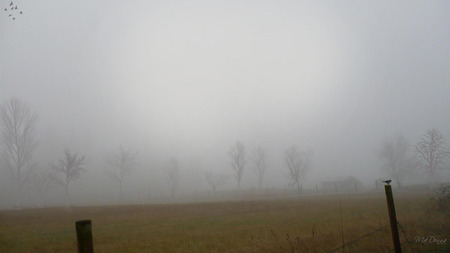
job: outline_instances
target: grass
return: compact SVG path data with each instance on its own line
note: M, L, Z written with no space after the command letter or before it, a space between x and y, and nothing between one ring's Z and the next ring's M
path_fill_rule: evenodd
M366 234L389 225L386 201L383 193L359 195L323 195L285 199L230 202L183 204L89 207L36 209L0 212L0 252L76 252L75 220L92 219L95 252L329 252L338 247L338 252L388 252L393 250L389 226L341 249L342 241L341 232L343 228L345 244L354 241ZM407 235L401 234L402 248L407 252L436 252L450 252L450 222L448 214L436 212L427 212L431 203L428 197L421 195L412 195L404 194L395 197L398 220ZM433 236L440 239L447 239L446 243L439 245L435 243L415 243L415 236ZM340 200L342 204L342 219L339 205ZM411 248L408 244L406 238L410 241Z

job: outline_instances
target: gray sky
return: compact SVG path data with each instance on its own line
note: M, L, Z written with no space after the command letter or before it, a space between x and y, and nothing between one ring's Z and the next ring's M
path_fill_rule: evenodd
M314 150L313 167L309 177L317 179L337 174L375 177L379 175L376 150L384 139L400 132L414 145L429 128L437 128L450 139L450 3L446 1L166 1L77 1L71 0L15 1L23 13L13 21L3 9L9 6L10 0L1 0L0 31L0 102L14 96L24 100L40 114L39 131L40 149L71 147L94 160L96 154L107 153L120 144L136 148L148 163L158 165L171 154L185 160L201 159L205 165L230 171L227 151L236 140L242 140L250 152L258 145L265 147L271 160L272 175L284 173L282 157L284 151L292 145ZM254 183L251 172L246 172L249 181Z

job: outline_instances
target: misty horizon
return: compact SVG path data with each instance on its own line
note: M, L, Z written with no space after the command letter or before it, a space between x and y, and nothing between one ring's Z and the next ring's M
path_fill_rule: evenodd
M0 105L14 97L20 99L39 115L35 133L37 145L32 157L39 170L57 163L66 148L86 158L86 171L71 186L74 202L79 203L88 195L109 200L118 199L118 185L105 176L106 159L121 146L139 153L137 170L124 180L124 197L146 199L168 197L168 192L163 169L165 163L174 156L180 164L180 193L209 191L202 172L209 170L227 173L230 177L223 190L232 190L237 187L230 163L229 149L238 141L243 142L249 155L259 146L265 149L267 156L267 168L262 188L288 189L287 169L283 157L290 147L295 146L301 151L312 151L311 165L304 182L306 188L312 189L323 181L354 177L361 181L366 188L374 187L374 180L387 177L377 154L384 141L403 135L410 145L409 154L413 155L415 146L429 129L439 129L449 144L450 136L450 29L450 4L445 1L421 2L334 2L330 1L310 2L229 1L222 3L203 1L186 2L140 1L131 4L114 1L78 2L52 0L47 2L17 2L23 13L13 21L3 9L10 1L1 1L0 32ZM11 192L7 173L0 169L0 208L11 207ZM249 160L243 174L242 189L257 189L258 183ZM416 171L405 180L411 183L421 183L426 181L421 173ZM60 200L60 189L56 188L49 195ZM449 172L442 172L441 181L450 181Z

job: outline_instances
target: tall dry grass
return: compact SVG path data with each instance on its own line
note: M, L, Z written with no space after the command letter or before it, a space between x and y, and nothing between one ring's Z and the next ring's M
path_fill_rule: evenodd
M388 252L393 249L389 227L380 229L389 225L386 201L383 193L358 195L321 195L286 199L211 203L128 206L61 208L38 209L0 212L0 252L76 252L75 220L92 219L95 252L329 252L337 248L339 252ZM450 252L450 222L447 214L436 212L427 212L431 203L428 197L424 195L403 194L395 197L398 220L405 232L401 237L403 252L425 252ZM438 238L448 238L446 244L438 245L434 243L414 243L415 236L434 236ZM366 237L361 237L378 229L380 230ZM343 241L350 244L340 249Z

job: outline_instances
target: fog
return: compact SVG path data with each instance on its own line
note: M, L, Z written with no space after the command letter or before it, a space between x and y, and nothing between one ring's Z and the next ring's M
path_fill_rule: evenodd
M38 144L32 155L40 170L57 163L63 157L65 148L86 157L86 172L69 186L72 202L78 205L115 203L119 196L117 183L104 175L107 157L121 146L139 153L138 164L134 173L124 179L124 196L128 202L164 200L170 198L163 167L172 156L178 160L180 169L178 197L209 191L202 172L208 169L229 174L230 178L220 191L237 189L229 154L231 146L241 140L249 156L259 145L265 149L267 156L267 171L264 177L263 188L288 189L287 169L283 157L287 149L295 145L298 149L313 151L311 167L304 181L304 188L312 188L321 181L354 176L369 189L376 178L386 177L376 153L383 141L401 133L413 147L430 128L439 129L446 139L450 140L450 5L447 1L229 1L70 1L66 0L14 1L23 14L14 13L14 21L10 15L10 1L2 0L0 20L0 101L3 105L11 96L27 103L40 117L34 134ZM0 208L13 206L13 190L7 172L0 170ZM248 158L241 189L256 189L258 182ZM63 204L64 195L62 187L50 190L47 202L52 205ZM34 206L36 202L30 188L24 197L25 205ZM421 182L420 172L409 176L410 183ZM449 173L443 171L444 180L450 180Z

